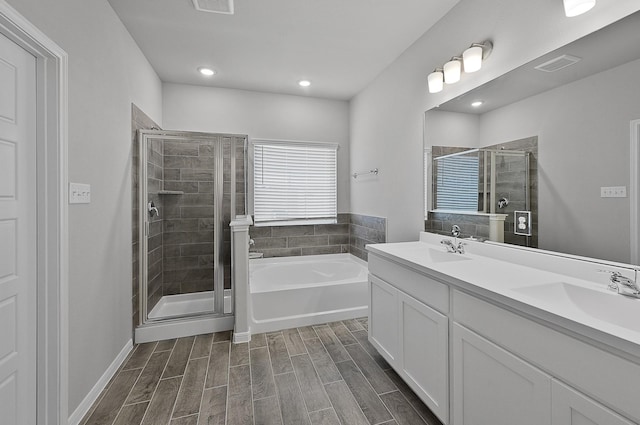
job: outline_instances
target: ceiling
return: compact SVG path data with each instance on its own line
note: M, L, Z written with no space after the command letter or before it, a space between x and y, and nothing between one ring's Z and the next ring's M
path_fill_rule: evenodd
M640 58L640 11L608 26L547 54L504 75L439 106L437 110L476 114L482 114L529 97L610 69ZM552 73L537 71L535 67L562 55L569 55L581 58L580 62ZM471 102L478 100L485 102L478 108L471 107Z
M108 0L163 82L220 87L348 100L364 88L405 50L453 7L458 0L235 0L233 16L196 11L191 0ZM199 66L212 67L218 73L208 79L197 72ZM302 88L296 83L302 79L311 80L311 87Z

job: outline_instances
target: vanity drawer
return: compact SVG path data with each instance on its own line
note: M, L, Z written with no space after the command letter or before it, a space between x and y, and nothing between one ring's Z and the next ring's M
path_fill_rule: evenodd
M478 333L491 341L584 393L603 404L631 418L635 421L640 421L640 405L637 401L640 378L640 364L621 357L603 349L547 327L502 308L459 291L453 291L453 320Z
M374 254L370 252L368 258L368 265L369 273L379 278L423 303L445 314L449 313L449 289L448 285L438 282L424 275L409 269L405 266L396 263Z

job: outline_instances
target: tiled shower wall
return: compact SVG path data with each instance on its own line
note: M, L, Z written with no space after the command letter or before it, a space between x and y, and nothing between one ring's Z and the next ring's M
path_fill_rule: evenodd
M137 135L137 131L141 129L147 129L158 128L157 124L132 103L132 205L132 295L132 308L133 306L132 324L133 328L139 325L139 257L139 203L138 192L139 188L138 184L139 174L139 149Z
M164 276L163 295L181 294L213 290L214 274L213 268L216 251L214 245L214 185L215 167L214 144L222 143L224 148L219 151L224 154L222 209L223 207L222 227L223 249L219 258L224 271L225 288L230 288L231 268L229 223L231 215L230 209L231 181L230 150L233 142L238 143L236 150L236 190L241 189L236 195L236 211L244 212L245 199L244 182L244 137L215 136L210 140L173 141L164 140L164 191L180 191L184 194L164 194L165 214L163 231L164 243Z
M386 219L376 217L345 213L338 215L337 224L285 226L251 226L249 233L255 243L250 250L263 253L265 257L281 257L309 255L347 253L351 253L366 261L367 257L364 245L370 243L382 243L386 241Z

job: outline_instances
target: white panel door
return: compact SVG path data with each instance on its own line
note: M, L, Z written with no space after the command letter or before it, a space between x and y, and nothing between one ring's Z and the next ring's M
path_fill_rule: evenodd
M552 384L552 425L633 425L633 423L591 399L571 388L559 382L554 380Z
M385 282L370 275L369 278L369 318L368 323L369 335L369 340L383 357L393 366L396 365L396 358L399 347L398 342L399 323L398 322L398 290Z
M400 337L399 372L408 384L444 424L448 423L449 415L448 356L449 351L448 324L448 317L436 311L428 306L401 292L399 293Z
M30 425L36 423L36 290L37 268L36 233L36 147L35 142L36 62L34 57L5 37L0 34L0 416L0 422L4 425Z
M528 363L482 337L454 322L452 338L453 342L453 425L549 425L551 421L551 377Z

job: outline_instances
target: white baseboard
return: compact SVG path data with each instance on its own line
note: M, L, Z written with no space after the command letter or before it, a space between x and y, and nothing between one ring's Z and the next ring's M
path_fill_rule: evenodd
M91 407L96 401L111 379L125 360L133 347L133 342L130 338L114 360L80 404L70 416L68 422L69 425L78 425L83 418L87 413Z

